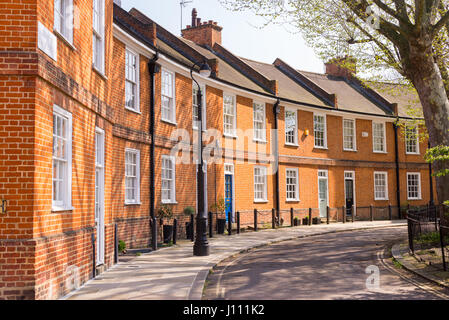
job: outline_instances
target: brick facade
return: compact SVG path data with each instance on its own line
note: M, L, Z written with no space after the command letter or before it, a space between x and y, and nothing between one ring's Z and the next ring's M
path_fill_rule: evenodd
M175 130L184 128L192 138L196 133L192 126L193 113L192 82L183 52L195 52L198 57L210 55L190 47L157 62L175 74L176 118L175 124L161 120L161 71L155 77L155 167L150 169L150 93L152 89L147 63L154 57L154 46L163 41L156 39L156 24L142 24L151 30L140 36L113 23L113 15L126 17L128 23L136 23L134 30L145 30L138 21L119 10L111 0L105 0L105 65L104 74L92 68L92 1L72 0L79 13L71 44L55 31L57 57L55 61L38 47L37 21L53 32L54 16L53 1L38 0L37 2L23 1L5 2L0 5L0 165L0 200L7 199L7 214L0 216L0 299L58 299L91 278L96 267L94 245L98 245L95 212L96 157L95 140L96 127L102 129L105 137L104 182L104 268L113 266L115 252L114 239L124 240L128 248L147 247L150 243L150 188L154 188L156 212L161 203L162 155L168 155L176 142L169 140ZM318 170L328 170L329 204L332 219L337 219L337 213L344 204L344 171L355 171L356 204L361 207L397 205L396 192L393 117L385 117L387 153L372 153L372 120L381 118L376 115L342 114L338 110L308 107L297 103L297 128L298 146L286 146L285 141L285 107L292 108L292 103L286 100L280 102L281 110L278 117L279 177L279 195L276 190L276 176L270 173L266 178L266 202L254 202L254 164L249 162L257 148L268 157L273 157L275 119L273 109L280 83L259 73L246 78L248 89L225 81L200 79L205 87L207 127L223 132L223 96L230 93L236 97L236 129L253 130L253 102L261 102L265 106L267 143L255 142L251 136L234 138L219 136L220 150L233 149L236 156L207 166L207 197L208 207L224 197L225 183L225 163L234 165L234 211L241 211L241 226L253 226L253 209L259 210L259 226L271 223L271 211L279 197L280 215L285 224L290 224L290 208L294 208L294 217L304 218L312 207L312 217L318 217ZM71 208L63 211L52 208L53 110L55 104L72 115L72 143ZM178 235L185 237L185 224L191 218L182 214L186 206L196 207L196 164L176 164L176 203L169 204L178 220ZM406 187L406 173L420 171L422 199L408 202L414 206L429 202L429 170L422 158L428 142L420 142L420 155L406 155L404 136L399 136L399 151L401 204L407 202ZM125 48L131 48L139 56L139 113L125 109ZM140 203L125 204L125 148L140 150ZM185 37L195 43L208 45L221 44L221 27L210 22L183 30ZM327 149L314 148L313 125L313 112L325 114L327 122ZM343 151L343 120L347 117L356 120L357 152ZM373 171L388 171L388 201L374 201ZM299 201L286 201L286 168L299 168ZM216 76L231 72L232 64L226 70L220 57L215 57ZM251 78L269 87L265 92L256 92L257 86ZM155 185L150 187L150 171L155 171ZM231 53L226 53L228 60L241 64ZM359 218L369 217L366 209L360 209ZM188 158L192 158L193 144L189 142ZM181 40L163 34L182 47ZM272 168L269 163L262 161L256 165ZM162 226L158 224L158 235L162 235ZM245 65L245 73L251 73L251 68ZM369 137L363 137L362 132L369 132Z

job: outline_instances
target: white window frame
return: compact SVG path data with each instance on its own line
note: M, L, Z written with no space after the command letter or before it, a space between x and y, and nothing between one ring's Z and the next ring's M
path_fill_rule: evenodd
M300 201L299 192L299 172L298 168L286 168L285 174L286 180L286 201L289 202L296 202ZM288 172L292 172L296 175L295 176L296 183L293 185L295 189L294 191L295 193L295 197L293 198L289 197L289 193L288 186L293 184L289 184L288 181L289 177L288 176Z
M236 138L237 136L237 131L236 133L237 127L237 108L236 95L227 93L223 93L223 135L227 137ZM232 115L233 117L232 129L230 130L233 132L227 131L226 127L225 116L231 116L231 114L226 114L225 111L225 96L231 97L233 101L233 108L234 114Z
M342 128L343 134L343 150L346 151L357 151L356 136L357 136L356 131L356 119L347 118L343 118ZM351 122L352 124L352 128L353 132L352 137L353 148L347 148L345 145L345 137L347 137L349 136L345 134L345 123L348 123L346 122Z
M104 75L105 71L105 0L93 0L92 4L93 4L92 10L93 14L92 31L92 64L93 68L99 72ZM98 9L98 26L99 30L96 30L95 23L96 10L95 6L95 2L98 3L99 8Z
M199 83L201 89L202 95L202 129L203 131L207 131L207 116L206 95L206 86L203 84ZM195 118L195 114L193 111L196 107L198 110L198 104L195 104L196 96L197 86L195 82L193 82L192 87L192 127L194 130L198 130L198 127L197 123L198 121L196 116Z
M384 122L379 122L373 121L372 124L372 133L373 149L373 153L387 153L386 134L386 123ZM379 124L383 126L383 144L382 146L383 150L380 150L376 149L376 145L375 140L376 137L375 132L375 124Z
M172 156L162 155L161 162L161 202L164 204L176 204L176 162L175 157ZM165 168L164 169L163 163L164 165L164 160L169 160L172 167L171 169L173 173L172 182L170 192L172 196L172 198L168 199L163 199L163 194L162 189L164 178L163 172Z
M176 73L165 68L162 68L161 73L161 121L167 122L176 125ZM171 113L172 117L171 119L164 117L163 106L162 99L163 101L164 95L165 74L171 75L171 83L167 85L171 86L172 93L172 97L171 97L167 95L164 96L172 100L169 106L169 109Z
M265 103L254 101L253 104L253 141L260 142L267 142L266 133L266 107ZM259 106L263 108L262 114L263 112L263 120L256 119L256 109L257 111ZM257 123L262 125L262 127L260 128L256 128ZM260 134L255 134L258 132Z
M285 136L285 144L291 146L298 146L298 113L296 109L289 108L285 108L284 112ZM289 136L287 130L287 113L294 113L295 125L294 131L293 138L294 141L292 142L288 140Z
M421 173L417 172L409 172L411 173L407 173L407 199L410 200L420 200L422 199L421 186ZM411 176L417 176L418 178L418 188L417 193L418 191L418 196L416 197L411 197L410 194L410 181L409 177Z
M254 176L254 202L257 203L264 203L268 202L267 189L267 168L263 166L254 166L253 174ZM261 170L261 175L264 179L263 188L264 188L263 193L263 198L256 198L256 184L258 185L261 183L256 183L256 170Z
M129 110L136 113L141 113L140 110L140 55L128 47L126 47L125 52L125 109ZM135 91L134 108L127 106L126 102L126 98L128 95L127 87L126 83L129 82L135 86ZM127 63L127 59L128 55L135 56L136 62L134 80L126 75L131 71Z
M65 147L65 151L66 156L65 163L66 163L65 168L62 179L63 185L62 187L63 197L61 201L57 201L53 200L55 191L53 186L53 182L55 178L54 173L53 163L56 159L57 161L61 160L57 158L54 153L55 149L55 137L54 128L55 124L53 122L53 134L52 132L53 140L52 163L52 211L63 211L72 210L72 142L73 138L72 123L72 114L69 112L54 104L53 109L53 119L55 119L55 116L62 118L64 118L67 122L66 134L65 138L66 142Z
M388 172L381 172L377 171L373 173L374 187L374 200L377 201L382 201L389 200L388 191ZM385 197L377 197L376 192L376 175L383 175L385 178Z
M133 205L140 204L140 187L141 189L140 182L140 150L136 149L126 148L125 151L125 205ZM126 154L128 153L135 154L136 156L136 178L136 198L134 199L127 199L126 190L126 181L128 177L126 174L126 168L127 164L126 159ZM135 164L130 164L133 165Z
M73 0L54 0L54 31L59 35L63 37L69 44L73 46L73 40L74 18L74 13ZM60 7L58 9L58 3Z
M408 151L409 145L409 143L413 141L413 140L409 139L408 130L411 129L410 126L406 125L404 129L405 133L404 132L405 138L405 148L406 154L415 155L419 155L420 153L419 133L419 129L418 126L412 126L413 130L414 129L416 137L415 144L416 142L416 150L417 151L413 152Z
M322 113L314 113L313 115L313 119L314 139L314 148L321 149L327 149L327 118L326 114ZM323 142L324 146L317 145L316 130L316 122L317 124L315 117L321 117L324 119L324 123Z

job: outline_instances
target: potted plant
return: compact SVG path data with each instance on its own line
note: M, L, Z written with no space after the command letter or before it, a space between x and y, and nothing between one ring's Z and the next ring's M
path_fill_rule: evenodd
M302 219L302 224L304 225L308 225L309 223L309 219L310 218L306 217Z
M158 218L160 219L161 223L163 226L163 235L164 243L170 243L173 233L173 225L163 225L164 219L170 220L173 216L173 212L171 208L171 207L166 204L161 204L158 211Z
M194 228L193 221L190 221L185 223L186 229L186 233L187 239L189 239L193 240L194 234ZM195 209L192 207L186 207L183 212L185 216L186 216L190 217L195 214Z
M293 221L293 225L296 226L300 225L299 224L299 221L298 217L295 217Z
M225 202L223 198L220 198L217 202L211 206L211 211L215 212L217 215L217 233L220 234L224 234L226 225L226 220L225 213L226 209Z

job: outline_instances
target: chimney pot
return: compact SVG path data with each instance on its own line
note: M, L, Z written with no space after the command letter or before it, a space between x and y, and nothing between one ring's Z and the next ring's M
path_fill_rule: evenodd
M197 18L196 21L196 26L200 26L201 24L201 18Z
M339 77L343 77L349 79L353 77L356 73L356 59L352 57L345 56L345 57L336 58L331 60L325 64L326 68L326 74L333 76Z
M221 34L222 28L218 24L212 20L202 22L200 18L197 17L197 13L196 9L192 9L192 25L188 26L183 30L182 35L185 39L192 41L201 46L207 46L212 48L215 43L221 44L222 38Z
M208 23L208 24L212 24L213 22L213 20L209 20Z
M197 12L196 8L193 8L192 13L192 27L195 27L196 26L197 18Z

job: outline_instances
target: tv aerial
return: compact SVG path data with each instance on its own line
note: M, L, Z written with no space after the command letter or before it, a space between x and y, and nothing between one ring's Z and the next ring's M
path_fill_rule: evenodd
M187 7L187 3L188 4L193 2L193 0L188 1L186 0L181 0L180 4L181 10L181 31L183 28L183 8Z

